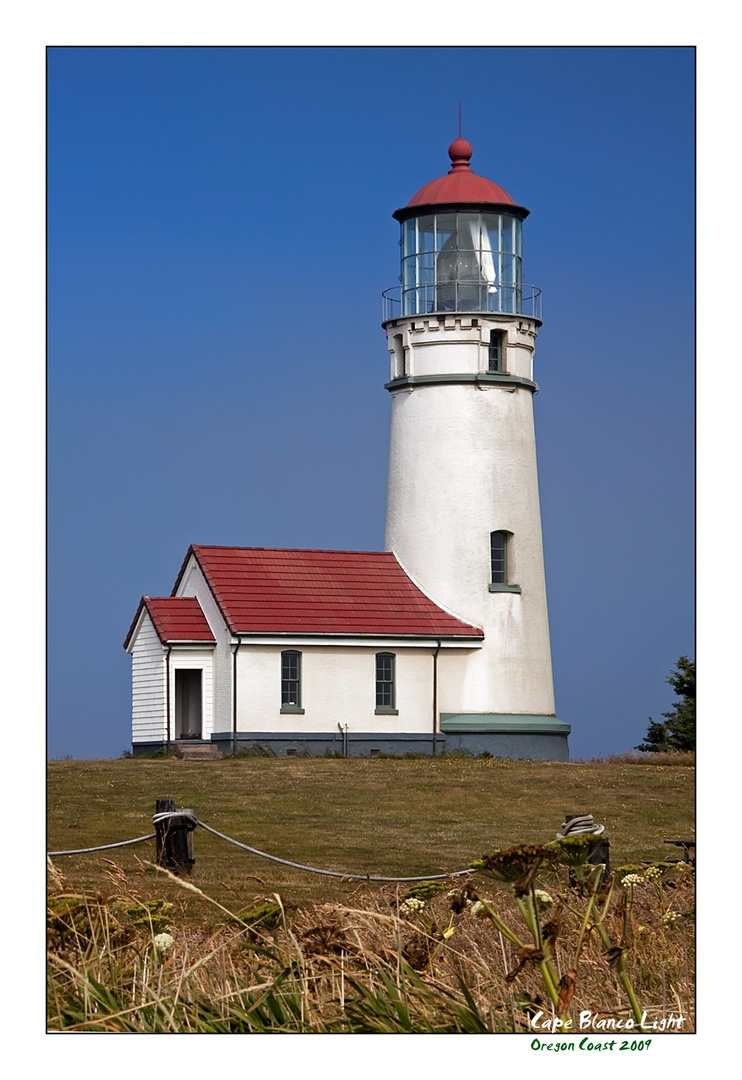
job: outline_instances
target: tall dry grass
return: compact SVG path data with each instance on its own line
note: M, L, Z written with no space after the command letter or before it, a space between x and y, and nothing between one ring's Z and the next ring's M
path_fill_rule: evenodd
M459 883L349 889L345 903L308 903L288 909L277 895L254 896L229 911L186 880L177 885L185 896L195 890L221 913L217 924L184 920L185 905L145 897L140 877L105 859L109 887L104 894L86 894L51 864L49 879L49 1029L63 1031L249 1033L292 1032L315 1033L499 1033L528 1031L534 1014L554 1015L538 963L530 961L482 915L483 900L491 904L501 922L521 940L526 932L513 888L475 874L465 888ZM684 1032L693 1031L694 940L693 935L694 884L692 867L680 863L662 864L648 877L643 866L616 871L602 927L616 949L620 949L636 998L651 1021L682 1014ZM589 1011L599 1017L628 1018L632 1014L615 965L588 910L585 889L568 869L541 865L532 884L550 895L540 921L558 918L552 961L560 980L577 968L567 1012Z

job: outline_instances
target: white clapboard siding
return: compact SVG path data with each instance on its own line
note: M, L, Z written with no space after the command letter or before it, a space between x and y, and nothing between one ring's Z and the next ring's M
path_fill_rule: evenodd
M132 741L137 742L163 741L167 738L166 725L166 665L165 652L148 613L144 610L141 624L132 651Z

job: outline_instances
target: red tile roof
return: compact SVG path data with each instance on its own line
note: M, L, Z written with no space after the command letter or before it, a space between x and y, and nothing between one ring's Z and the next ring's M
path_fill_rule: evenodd
M359 552L223 547L192 545L173 589L175 593L191 553L195 557L232 633L263 634L275 633L371 635L482 638L484 632L439 608L411 581L392 552Z
M160 640L164 643L179 641L200 641L213 643L215 639L197 599L193 597L173 597L155 598L143 596L135 617L123 646L127 647L137 624L143 607L147 610Z

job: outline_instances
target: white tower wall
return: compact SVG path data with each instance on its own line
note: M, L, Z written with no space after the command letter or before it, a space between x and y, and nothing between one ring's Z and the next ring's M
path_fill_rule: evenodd
M486 632L482 650L441 660L439 704L440 713L555 715L543 558L533 415L532 359L539 321L523 315L419 315L385 324L392 360L392 413L385 545L433 600ZM490 534L501 529L508 534L508 584L491 586ZM506 332L501 373L488 372L490 331Z

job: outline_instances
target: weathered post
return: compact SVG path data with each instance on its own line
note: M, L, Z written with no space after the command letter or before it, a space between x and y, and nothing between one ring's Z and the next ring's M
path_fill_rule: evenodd
M195 829L193 810L182 808L176 811L175 801L171 799L156 799L156 815L167 813L176 815L155 821L156 841L156 863L167 868L176 874L191 873L195 860L193 853L193 833Z

